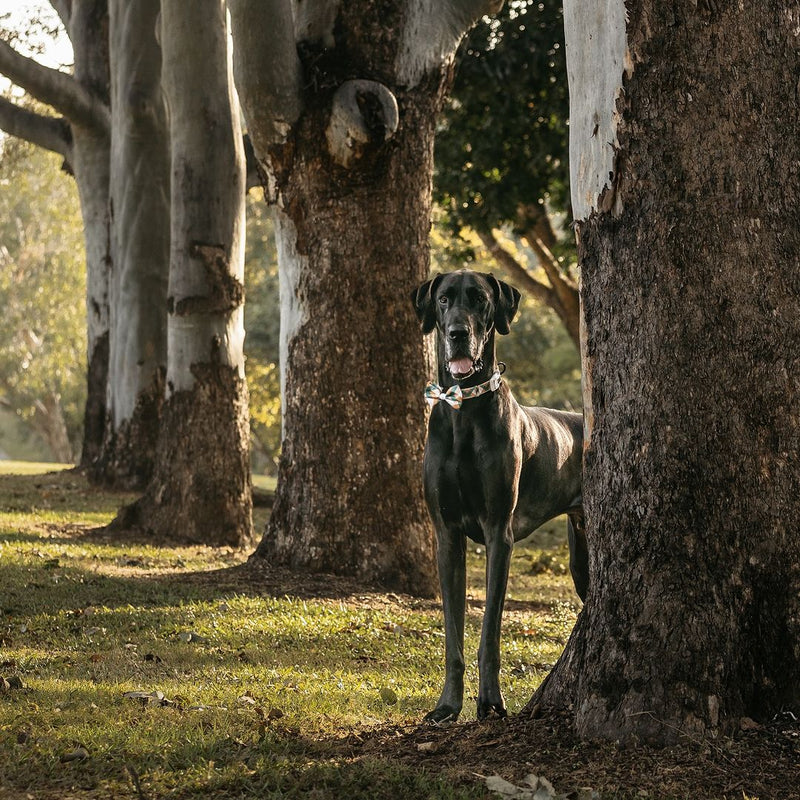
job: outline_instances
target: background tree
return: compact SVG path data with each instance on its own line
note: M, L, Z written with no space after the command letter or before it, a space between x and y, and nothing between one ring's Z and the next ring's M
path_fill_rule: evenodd
M427 275L434 120L448 83L453 55L460 39L477 18L500 5L486 0L432 5L411 0L388 7L368 2L303 4L286 1L231 0L238 85L255 151L265 170L268 199L275 203L281 286L281 353L284 434L275 507L256 555L303 569L351 574L424 595L435 592L432 535L422 500L419 480L425 419L419 390L425 375L426 353L408 297L411 289Z
M84 227L86 258L88 374L82 462L86 466L99 454L106 417L106 392L108 368L108 290L109 236L108 221L110 133L107 16L107 0L63 0L51 3L58 13L70 39L74 53L74 66L72 74L44 66L14 49L9 42L12 38L7 30L0 35L0 73L61 116L29 110L6 98L0 98L0 129L57 153L64 158L68 169L74 174L80 198Z
M573 0L564 4L571 91L570 125L573 205L578 223L587 337L584 358L588 438L584 497L591 554L591 594L564 653L532 703L572 708L582 736L669 742L690 735L736 730L741 716L764 719L800 701L800 538L795 521L800 511L800 419L797 412L800 340L800 231L793 221L800 199L800 98L795 90L800 67L797 34L800 5L773 0L759 4L606 2L601 15L592 5Z
M156 0L113 3L111 19L108 0L75 0L53 3L72 44L74 55L73 73L42 66L36 59L21 55L9 43L14 38L8 31L0 41L0 72L63 118L32 112L11 101L0 101L0 128L62 155L78 186L83 214L87 265L88 387L81 463L95 480L128 488L144 486L152 471L166 356L166 281L168 261L168 154L165 113L160 86L160 54L153 32L159 4Z
M115 524L140 527L154 537L208 544L239 546L252 540L252 504L248 446L249 434L244 362L243 287L245 160L237 100L233 82L225 0L198 0L190 5L183 0L162 0L160 33L163 52L163 82L169 107L172 169L171 194L171 250L169 280L167 390L154 474L144 496L122 513Z
M512 0L493 18L483 18L469 34L458 51L456 77L436 139L435 189L438 202L446 209L455 233L467 226L477 232L484 246L520 288L557 312L577 348L579 341L579 303L572 236L560 236L558 219L569 218L567 136L568 101L561 2L550 1ZM534 274L497 233L499 227L512 231L527 243L542 274Z
M79 221L79 203L72 179L58 170L58 158L15 138L5 138L0 154L0 305L0 403L30 424L58 461L71 462L80 449L85 395L85 308L81 300L85 293L85 266L81 257L82 233Z
M169 133L161 82L161 50L156 40L156 25L161 0L109 0L111 132L110 171L111 248L112 260L109 312L109 369L107 393L107 421L102 451L91 467L94 479L125 488L143 488L152 475L164 387L167 352L167 289L170 244Z

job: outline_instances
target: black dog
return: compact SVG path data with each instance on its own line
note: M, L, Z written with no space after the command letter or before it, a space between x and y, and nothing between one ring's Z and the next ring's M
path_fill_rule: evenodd
M411 296L424 333L437 329L438 384L429 383L425 394L432 406L424 462L424 494L437 534L438 564L444 612L446 640L446 680L437 706L424 719L437 723L456 719L462 709L465 662L463 651L466 584L466 537L486 545L486 601L479 652L478 718L507 715L499 684L501 620L513 544L553 517L566 512L569 516L570 568L578 595L584 600L588 586L588 552L583 526L581 487L583 426L581 415L540 408L520 407L502 380L495 357L495 332L507 334L518 307L520 292L490 275L465 270L438 276L420 286Z

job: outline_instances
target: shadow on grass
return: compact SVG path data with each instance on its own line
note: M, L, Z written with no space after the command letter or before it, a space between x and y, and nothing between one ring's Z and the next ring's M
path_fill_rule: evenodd
M53 512L61 514L115 514L120 507L134 499L136 495L129 492L115 491L96 488L90 485L84 476L77 470L60 471L26 475L0 474L0 512L32 513Z

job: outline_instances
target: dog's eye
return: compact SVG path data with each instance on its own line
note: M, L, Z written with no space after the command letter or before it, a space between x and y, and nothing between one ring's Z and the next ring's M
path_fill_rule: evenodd
M443 295L438 298L438 302L442 305L444 306L448 304L448 298Z

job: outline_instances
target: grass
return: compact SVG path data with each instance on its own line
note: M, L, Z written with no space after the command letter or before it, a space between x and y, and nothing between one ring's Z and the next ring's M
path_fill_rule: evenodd
M195 547L160 548L111 539L95 534L131 496L92 489L75 473L0 463L0 676L19 680L0 694L0 797L277 798L485 798L484 787L380 759L348 757L346 741L377 728L413 726L435 703L442 679L443 635L438 603L366 591L344 597L300 599L290 582L270 595L243 566L247 552ZM525 704L560 652L576 617L577 603L566 572L566 549L521 548L515 553L504 633L502 682L510 712ZM467 653L476 654L482 607L482 553L475 546L470 551ZM468 664L465 718L473 717L478 665ZM543 532L539 541L563 540L563 524L559 533ZM157 693L150 699L125 697L128 692ZM266 512L258 510L257 527L263 527Z

